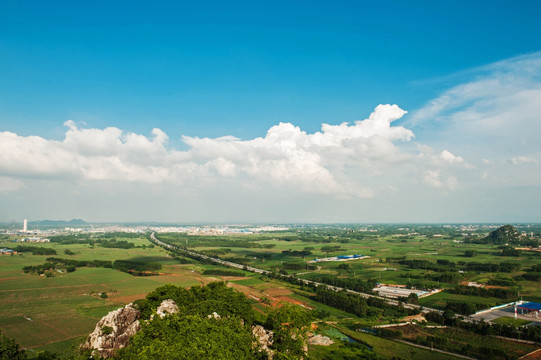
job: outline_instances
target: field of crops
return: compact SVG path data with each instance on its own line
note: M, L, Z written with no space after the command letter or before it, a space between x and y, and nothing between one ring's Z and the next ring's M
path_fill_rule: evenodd
M54 343L63 342L60 347L65 347L70 341L90 333L99 319L109 311L136 299L140 298L157 287L165 283L187 286L201 284L189 271L178 267L178 262L169 257L162 248L105 249L97 246L93 248L85 244L60 245L52 243L39 245L57 250L58 257L82 260L104 260L137 259L141 261L152 261L161 263L166 276L138 277L113 269L94 267L82 267L71 273L59 273L53 277L46 277L22 272L23 266L43 264L48 256L23 253L15 256L0 256L0 326L6 335L17 340L22 347L41 349L45 344L47 349L55 349ZM143 244L150 245L147 239L131 239L138 247ZM68 257L63 253L67 248L76 254ZM13 243L0 243L0 247L10 247Z

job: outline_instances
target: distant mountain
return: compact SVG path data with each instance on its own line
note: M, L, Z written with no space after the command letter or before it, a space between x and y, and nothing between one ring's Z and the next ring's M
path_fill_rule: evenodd
M491 232L485 239L487 242L495 244L504 244L519 243L521 238L521 234L517 230L516 228L511 225L505 225Z
M45 220L33 221L29 222L30 225L43 226L81 226L88 225L90 224L81 219L72 219L68 221L64 220Z

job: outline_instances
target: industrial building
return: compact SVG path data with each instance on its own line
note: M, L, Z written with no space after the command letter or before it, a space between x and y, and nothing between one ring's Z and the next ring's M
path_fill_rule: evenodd
M317 258L310 261L308 262L311 263L321 262L336 261L344 261L355 260L371 258L369 256L361 255L355 254L357 255L340 255L335 257L323 258Z
M416 294L420 298L432 295L436 293L441 292L441 289L437 289L429 291L425 290L415 289L410 289L403 285L392 285L378 284L378 286L372 290L378 294L378 295L390 298L395 298L408 297L411 293Z

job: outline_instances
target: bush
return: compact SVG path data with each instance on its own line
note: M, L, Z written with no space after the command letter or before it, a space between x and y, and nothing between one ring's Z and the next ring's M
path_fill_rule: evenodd
M26 359L25 355L24 350L19 350L19 346L14 340L10 339L3 334L1 329L0 331L0 359L21 360Z

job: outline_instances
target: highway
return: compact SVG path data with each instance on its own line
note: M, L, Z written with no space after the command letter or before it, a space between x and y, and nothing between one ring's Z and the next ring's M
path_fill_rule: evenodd
M269 271L253 267L235 263L216 258L189 250L163 242L155 237L155 233L153 231L150 235L151 241L158 245L167 249L180 251L195 257L197 257L218 263L228 267L246 270L252 272L266 275L270 273ZM376 298L385 301L388 305L399 306L400 302L396 300L391 299L371 294L364 293L339 287L313 281L294 277L293 275L280 275L283 277L290 278L294 278L301 281L307 285L311 285L322 286L334 291L344 291L365 298ZM404 308L417 310L422 313L435 312L444 313L441 310L419 306L419 305L403 303Z

